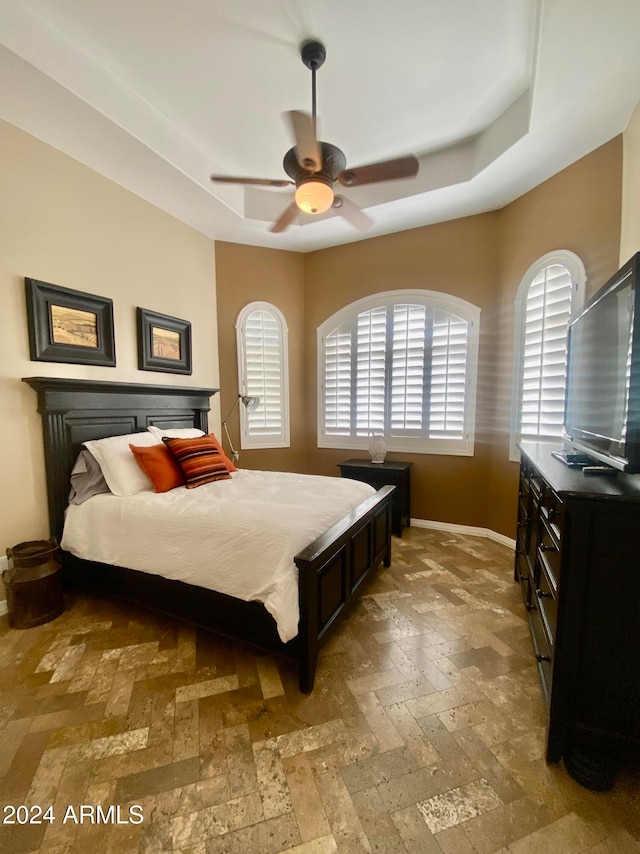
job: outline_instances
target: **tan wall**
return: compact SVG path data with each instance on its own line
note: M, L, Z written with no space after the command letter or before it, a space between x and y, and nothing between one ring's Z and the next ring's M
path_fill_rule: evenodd
M442 290L472 301L482 309L476 455L472 458L431 455L395 455L414 461L413 516L420 518L485 527L514 536L516 465L507 461L513 315L513 302L521 277L534 260L552 249L569 248L582 257L588 270L590 293L618 267L622 177L622 141L613 140L501 211L363 241L306 255L221 243L214 252L212 241L76 162L9 125L0 122L0 312L4 329L0 341L1 459L3 488L0 492L0 549L48 531L40 418L36 412L35 393L19 380L28 375L62 376L170 384L221 386L223 412L232 405L237 387L235 320L241 307L255 298L275 303L288 322L291 393L291 448L243 452L243 466L337 474L336 463L354 453L316 448L316 327L338 308L365 295L384 290L413 287ZM29 361L24 293L24 275L114 299L117 365L114 369ZM189 378L137 371L135 312L136 305L192 320L194 345L194 373ZM214 397L213 429L219 429L218 403ZM219 333L216 318L216 269L219 289ZM223 368L218 369L218 337Z
M325 319L346 304L373 293L400 288L437 289L466 299L482 308L475 456L467 457L389 453L389 458L413 461L412 514L415 518L488 528L514 538L518 466L508 460L515 295L522 278L533 261L556 248L570 249L581 257L587 269L589 294L593 292L617 269L620 231L622 144L619 136L500 211L408 231L293 257L291 253L216 243L217 273L223 386L234 389L223 401L226 409L233 401L237 380L234 322L239 309L253 298L272 301L288 316L290 332L290 365L304 365L303 385L292 384L292 388L304 389L305 406L300 413L303 436L298 434L289 453L273 450L245 452L242 465L258 468L285 468L337 476L337 462L352 456L366 456L366 452L316 448L316 329ZM293 315L303 319L300 335L293 337ZM300 443L306 443L306 454L300 452ZM301 304L299 288L305 286Z
M312 472L335 475L337 463L347 458L366 456L366 451L344 451L316 448L316 328L345 304L372 294L395 289L418 288L445 292L467 300L481 308L476 443L474 457L389 453L388 458L412 461L412 515L417 518L480 526L485 524L484 492L488 470L488 427L493 407L491 369L494 343L491 331L498 246L496 214L486 214L354 243L309 254L305 264L305 311L306 319L305 354L307 389L306 427L309 440L308 452Z
M216 277L220 284L218 292L218 331L220 355L221 411L224 418L233 405L239 390L235 325L240 310L251 301L263 300L274 304L283 314L288 328L290 407L290 448L282 448L245 450L241 452L240 465L245 468L267 470L307 471L303 384L304 376L302 359L304 328L304 260L302 254L222 242L216 242ZM239 417L236 410L230 419L228 427L235 448L240 449Z
M622 202L622 216L619 265L621 266L633 255L640 250L640 102L634 112L623 135L623 179Z
M513 536L516 514L517 464L508 462L514 320L514 301L523 276L532 264L543 255L556 249L567 249L577 254L583 261L587 274L587 296L596 291L618 268L621 201L622 138L617 137L548 180L503 209L499 217L500 262L497 289L499 328L498 336L494 440L492 444L492 461L487 494L488 528Z
M28 376L50 376L212 387L218 386L214 245L211 240L59 152L10 125L0 121L0 316L3 325L0 340L0 469L2 476L0 494L0 553L21 541L49 536L41 424L36 408L36 393L20 380ZM24 289L24 276L114 299L117 368L93 367L30 361ZM176 377L169 374L138 371L135 316L136 305L192 321L193 375ZM215 397L213 426L220 421Z

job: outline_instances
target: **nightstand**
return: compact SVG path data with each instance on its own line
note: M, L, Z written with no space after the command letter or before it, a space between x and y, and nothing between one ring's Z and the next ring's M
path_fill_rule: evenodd
M413 463L397 461L386 461L382 463L374 463L364 459L351 459L338 464L341 476L365 482L378 489L385 485L392 485L396 487L392 497L392 529L395 536L401 536L403 527L409 526L411 517L410 504L410 476Z

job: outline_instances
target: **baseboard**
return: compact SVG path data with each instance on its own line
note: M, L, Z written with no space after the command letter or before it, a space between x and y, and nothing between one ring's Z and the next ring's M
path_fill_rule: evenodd
M417 519L411 518L411 525L415 527L428 529L439 530L466 535L487 538L515 551L516 541L506 536L491 530L492 529L442 522Z

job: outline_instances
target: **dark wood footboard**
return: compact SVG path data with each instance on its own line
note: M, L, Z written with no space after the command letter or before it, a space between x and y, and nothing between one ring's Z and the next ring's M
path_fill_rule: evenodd
M299 636L302 642L300 657L300 690L305 693L312 691L319 649L331 628L359 596L362 584L381 563L389 567L391 560L391 496L395 487L386 485L312 543L294 558L299 570L300 616Z

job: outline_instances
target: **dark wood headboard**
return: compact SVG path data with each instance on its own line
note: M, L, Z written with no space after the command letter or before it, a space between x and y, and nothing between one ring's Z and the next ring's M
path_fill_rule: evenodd
M38 399L38 412L42 415L49 515L51 536L61 539L65 511L70 487L70 472L84 441L144 431L151 425L164 429L180 427L196 427L206 432L211 398L219 389L38 377L30 377L22 379L37 391Z

